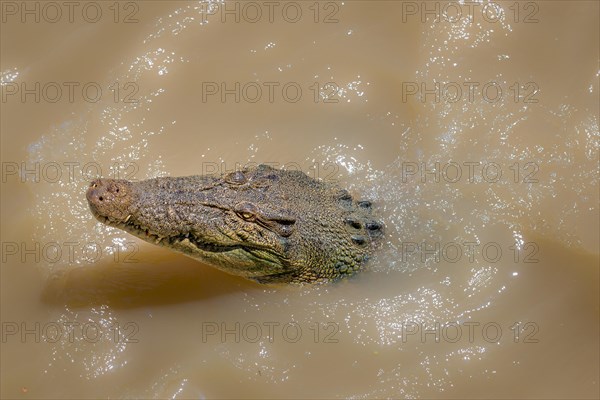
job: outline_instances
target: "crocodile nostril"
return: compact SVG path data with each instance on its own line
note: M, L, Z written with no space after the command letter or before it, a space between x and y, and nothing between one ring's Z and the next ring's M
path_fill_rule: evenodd
M376 222L369 222L366 224L366 228L371 231L379 230L383 227L382 226L380 223Z
M99 201L103 201L103 197L101 196L99 196Z
M348 217L345 221L346 223L355 229L361 229L362 227L362 226L359 221L349 218Z
M365 200L361 201L360 201L357 203L359 207L364 208L371 208L372 204L371 201Z
M337 194L337 198L342 201L351 201L352 199L352 197L348 191L344 189L340 189Z
M351 237L351 238L353 242L359 245L363 245L367 242L366 241L365 237L357 235L355 235Z

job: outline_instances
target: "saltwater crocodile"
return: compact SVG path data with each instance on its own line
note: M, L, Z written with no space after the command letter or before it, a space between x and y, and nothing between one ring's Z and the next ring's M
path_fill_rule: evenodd
M382 236L384 226L371 215L371 201L355 201L347 191L335 185L315 180L301 172L276 169L266 165L258 165L219 176L164 177L135 182L111 179L98 179L92 182L86 195L92 213L101 222L124 230L146 241L169 248L233 274L242 276L263 283L282 282L291 283L332 281L359 271Z

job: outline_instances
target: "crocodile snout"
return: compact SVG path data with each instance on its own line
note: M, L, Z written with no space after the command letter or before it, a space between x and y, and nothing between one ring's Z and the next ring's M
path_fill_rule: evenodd
M86 193L86 197L91 210L97 218L101 217L108 218L114 221L125 222L129 215L129 207L132 203L133 197L131 182L125 180L103 179L97 179L92 181Z

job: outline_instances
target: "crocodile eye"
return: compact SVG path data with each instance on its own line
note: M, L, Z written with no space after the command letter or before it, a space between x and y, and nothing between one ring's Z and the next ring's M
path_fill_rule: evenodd
M243 212L239 214L244 220L249 220L253 219L254 215L248 212Z
M244 202L237 204L234 210L239 217L247 221L254 221L258 212L257 208L254 204L247 202Z
M226 178L225 178L227 182L239 185L246 183L246 177L243 172L242 172L238 170L226 176Z

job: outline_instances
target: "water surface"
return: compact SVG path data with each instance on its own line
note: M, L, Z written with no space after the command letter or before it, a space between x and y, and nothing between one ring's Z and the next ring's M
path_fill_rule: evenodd
M597 398L599 369L598 89L598 2L501 2L492 9L479 2L469 19L467 5L436 3L447 17L422 16L421 3L374 1L280 3L269 21L267 4L257 2L262 18L247 3L165 2L121 3L118 16L102 2L103 18L92 24L76 12L72 23L64 17L55 23L9 16L2 26L2 190L2 252L1 283L2 355L1 396L8 398L524 398ZM137 179L230 171L240 165L263 162L299 170L347 188L356 196L373 200L386 226L385 242L364 273L334 286L266 287L221 272L180 255L150 245L95 221L88 210L84 191L96 175ZM40 82L40 99L9 90L35 87ZM75 82L72 102L64 82ZM56 100L51 81L64 90ZM92 92L97 85L103 90L97 99Z

